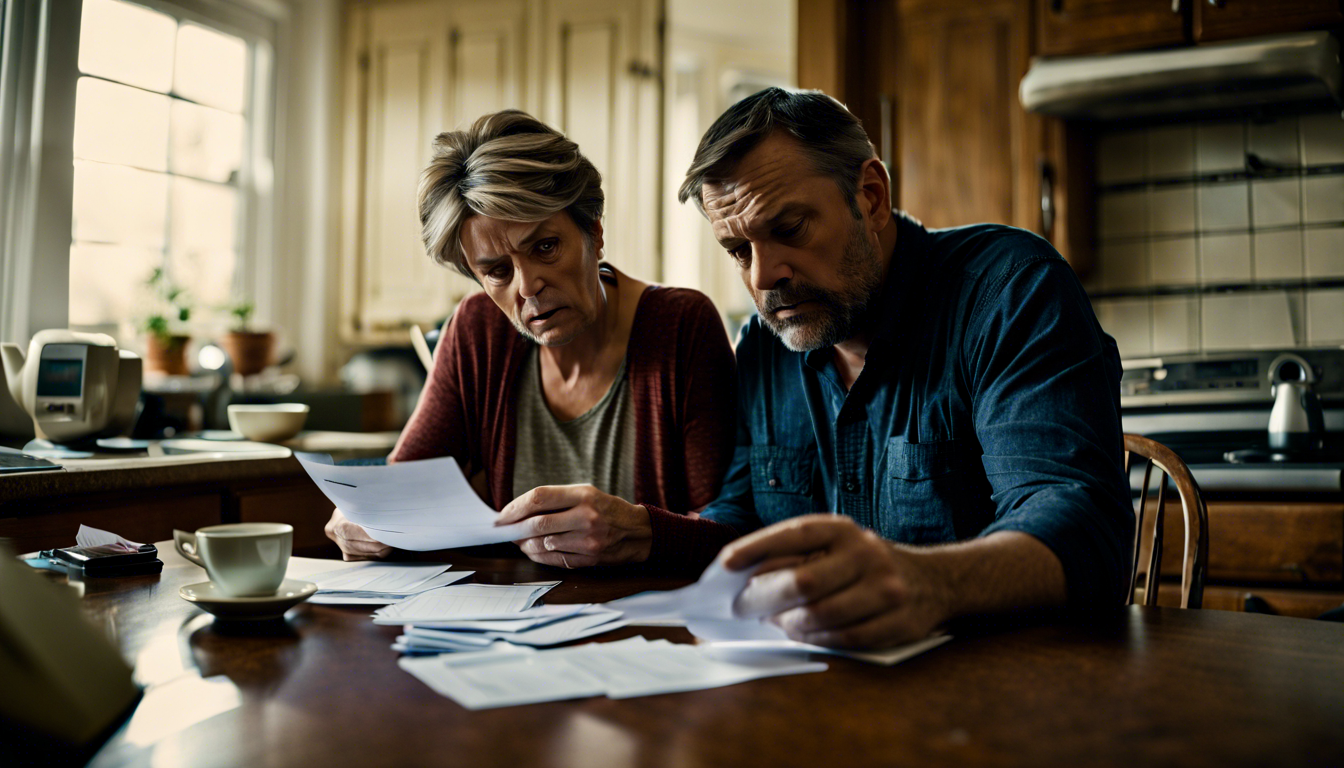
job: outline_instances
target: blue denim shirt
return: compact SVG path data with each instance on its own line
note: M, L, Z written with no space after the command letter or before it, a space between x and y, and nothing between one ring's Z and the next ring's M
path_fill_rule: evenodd
M796 516L819 511L845 514L889 540L911 543L949 542L1004 531L1026 532L1049 546L1064 567L1071 605L1088 606L1122 601L1131 558L1134 517L1123 472L1119 396L1120 363L1116 345L1097 322L1088 299L1070 267L1045 240L1023 230L991 224L932 231L898 213L898 237L864 369L847 392L832 361L832 349L793 353L754 316L743 329L737 348L740 403L737 448L721 493L701 514L743 533Z

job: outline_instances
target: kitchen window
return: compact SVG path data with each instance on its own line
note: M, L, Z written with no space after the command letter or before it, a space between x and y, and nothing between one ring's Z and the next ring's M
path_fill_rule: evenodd
M71 327L108 332L126 342L136 337L136 321L149 312L151 298L145 283L153 270L162 269L168 281L185 291L199 318L223 317L226 305L250 294L248 279L265 255L260 205L269 195L270 143L264 120L271 95L269 41L193 11L190 4L133 3L122 0L83 0L73 132L72 235L69 269L69 320Z

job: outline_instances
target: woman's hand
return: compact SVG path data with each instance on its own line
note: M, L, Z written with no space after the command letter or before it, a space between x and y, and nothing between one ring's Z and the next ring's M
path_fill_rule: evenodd
M393 548L375 540L360 526L349 521L337 507L324 529L325 534L337 544L342 552L344 560L348 561L384 559L392 553Z
M541 486L514 499L501 512L497 525L525 522L528 534L517 542L530 559L543 564L568 568L585 567L594 565L641 562L647 559L651 550L652 530L647 509L601 491L590 485Z

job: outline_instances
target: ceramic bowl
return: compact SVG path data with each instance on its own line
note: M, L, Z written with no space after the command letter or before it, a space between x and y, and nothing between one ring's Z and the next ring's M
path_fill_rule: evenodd
M281 403L253 405L236 404L228 406L227 413L231 429L249 440L261 442L276 442L286 440L295 436L301 431L310 409L307 404Z

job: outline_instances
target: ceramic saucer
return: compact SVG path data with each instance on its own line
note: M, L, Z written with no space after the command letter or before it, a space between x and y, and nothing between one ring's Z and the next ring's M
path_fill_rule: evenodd
M292 579L285 579L275 594L255 597L234 597L225 595L213 582L208 581L180 587L179 594L183 599L193 603L221 619L256 621L281 617L290 608L306 600L317 592L317 586L310 582Z

